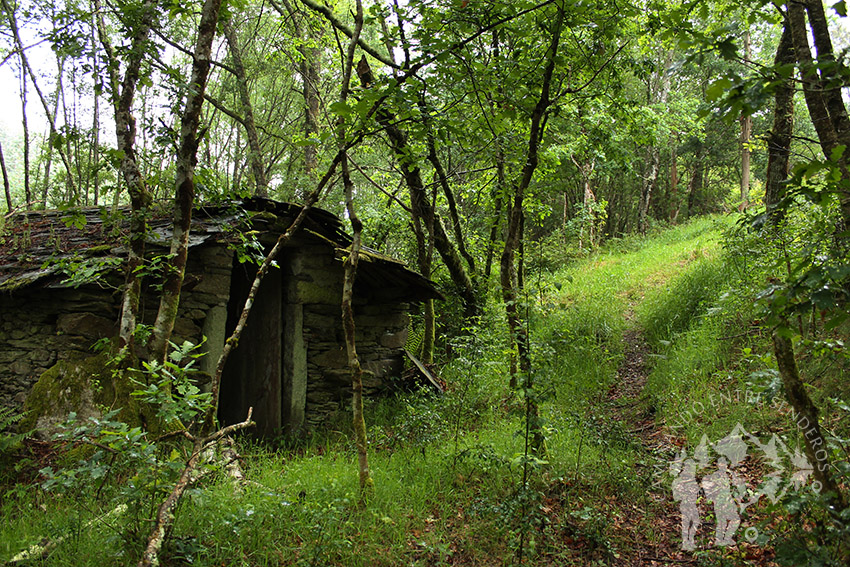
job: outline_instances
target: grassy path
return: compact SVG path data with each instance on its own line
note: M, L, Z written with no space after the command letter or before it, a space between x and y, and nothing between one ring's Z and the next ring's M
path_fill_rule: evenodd
M645 242L639 249L605 254L569 272L557 275L571 282L559 299L574 314L561 323L597 337L609 335L611 340L598 342L594 351L608 351L608 356L573 355L567 365L569 375L593 376L580 385L585 398L568 411L597 417L573 426L556 450L584 447L582 452L572 451L572 458L583 471L584 483L577 474L569 497L576 498L588 491L606 499L589 506L612 520L606 533L609 549L597 556L600 560L634 566L696 563L692 556L680 549L679 513L663 473L677 449L645 402L644 391L652 365L653 355L645 327L652 326L656 334L665 323L653 319L656 303L666 292L669 284L695 265L718 254L720 230L715 221L705 219L666 232ZM604 489L594 492L592 483L603 485ZM605 368L599 373L600 361ZM591 557L579 554L585 561Z

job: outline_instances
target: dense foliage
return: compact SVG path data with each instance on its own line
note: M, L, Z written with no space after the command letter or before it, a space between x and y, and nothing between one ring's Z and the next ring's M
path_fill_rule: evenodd
M670 552L651 538L621 539L629 527L669 529L651 467L677 458L672 453L747 420L801 448L822 490L752 507L761 559L788 564L845 564L848 554L846 350L850 219L850 122L842 94L850 74L843 58L845 2L827 8L820 2L503 0L301 1L0 0L1 65L20 102L20 123L0 131L5 210L0 239L13 238L18 210L128 206L132 223L116 358L144 375L133 395L161 414L169 432L158 437L112 418L68 428L52 447L57 454L20 456L27 432L0 436L0 459L18 459L3 480L3 516L13 518L0 537L10 557L48 532L64 534L37 552L64 565L84 553L93 563L156 565L160 554L176 561L314 564L482 563L507 560L613 564L647 546ZM234 494L230 478L212 473L224 462L206 454L232 431L214 429L220 371L208 396L183 375L193 345L169 345L180 296L193 205L255 195L325 207L350 221L356 239L346 263L348 295L339 298L346 314L360 243L403 259L444 288L446 302L426 302L411 329L425 363L439 363L450 387L442 398L420 392L352 407L357 420L275 453L246 442L249 488ZM143 321L138 308L141 279L156 277L145 250L146 219L156 211L174 214L173 242L161 280L162 299L155 321ZM694 404L733 388L787 398L791 410L734 399L716 416L692 414ZM732 549L704 549L672 560L743 561L756 552L743 543ZM622 390L638 342L651 360L631 394ZM354 385L359 378L353 316L344 315ZM359 458L360 486L347 481L353 442ZM257 286L274 263L276 247L258 260ZM246 320L250 302L218 365L221 369ZM92 549L105 531L116 544L111 552ZM21 417L3 409L1 429L13 428ZM696 217L741 211L734 223ZM648 429L668 436L657 446L640 435ZM37 520L49 504L64 513ZM174 516L182 499L190 513ZM623 514L625 527L605 519ZM210 490L193 490L210 477Z

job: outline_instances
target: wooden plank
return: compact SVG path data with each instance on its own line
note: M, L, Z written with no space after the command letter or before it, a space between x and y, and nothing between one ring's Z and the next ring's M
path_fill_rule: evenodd
M442 386L432 374L424 365L421 361L420 361L410 352L406 349L403 349L408 358L412 361L420 372L431 384L435 388L440 392L444 392L444 388Z

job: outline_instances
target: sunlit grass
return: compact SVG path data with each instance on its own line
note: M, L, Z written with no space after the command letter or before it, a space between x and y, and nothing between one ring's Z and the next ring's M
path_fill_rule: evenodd
M191 559L193 565L439 565L461 556L467 564L503 564L511 561L522 529L538 535L534 553L544 556L562 551L541 530L540 499L552 490L571 500L562 520L594 540L607 538L608 523L593 508L615 493L649 509L647 477L634 475L646 458L623 424L611 423L607 394L622 357L622 332L631 325L646 324L661 307L684 318L693 318L693 303L668 301L664 294L668 284L681 295L708 298L699 286L681 287L692 270L710 270L719 252L719 232L726 220L706 218L649 237L625 240L549 275L528 279L526 301L534 361L533 370L547 433L547 453L530 466L530 502L522 489L525 420L522 396L508 388L508 354L502 307L496 304L477 331L453 343L451 360L440 371L451 388L443 395L415 392L369 403L367 410L373 488L361 503L353 448L345 420L301 445L279 450L244 440L239 447L250 483L238 491L227 477L210 478L182 504L167 555L174 564ZM50 565L123 565L137 542L120 542L129 519L84 530L78 527L103 510L89 491L84 498L92 512L74 511L66 498L35 496L38 489L31 487L18 503L3 502L4 523L0 527L0 560L5 560L28 543L70 531L76 536L51 556ZM687 384L656 382L657 399L683 394ZM641 300L657 307L641 308Z

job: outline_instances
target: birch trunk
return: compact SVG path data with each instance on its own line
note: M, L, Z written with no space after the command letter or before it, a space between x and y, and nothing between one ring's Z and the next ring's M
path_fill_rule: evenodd
M250 96L247 77L237 36L230 20L223 22L223 29L229 48L235 73L243 116L241 122L246 132L249 151L249 159L256 189L256 194L264 197L268 195L268 184L254 116L253 107Z
M358 474L361 493L365 492L372 484L368 461L368 445L363 406L363 372L356 349L356 327L352 303L354 286L361 246L362 224L356 213L354 203L354 191L349 169L347 151L345 145L345 120L340 120L338 136L339 147L342 152L341 167L346 206L353 233L351 246L344 265L344 278L341 304L342 320L345 338L348 363L351 373L353 398L352 403L352 416L358 460ZM363 9L361 0L357 0L354 32L349 43L345 59L340 101L345 103L349 94L349 87L353 70L353 59L363 24Z

